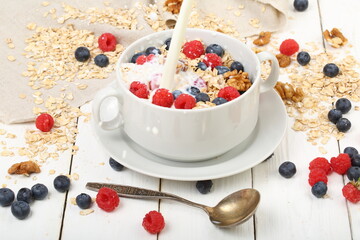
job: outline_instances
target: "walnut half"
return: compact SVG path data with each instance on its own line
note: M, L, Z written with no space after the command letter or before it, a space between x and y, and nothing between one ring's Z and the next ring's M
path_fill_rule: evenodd
M164 7L165 5L167 11L172 13L173 14L178 14L180 11L181 5L183 0L166 0L164 4Z
M295 102L299 102L303 100L304 98L304 93L302 89L302 88L299 87L295 89L291 84L287 83L277 82L275 86L275 89L283 100L291 100Z
M271 32L262 32L264 31L260 32L259 37L253 41L254 44L258 46L262 46L268 44L270 41L271 36Z
M25 161L27 162L22 162L14 164L8 169L8 173L11 174L21 174L28 175L32 173L40 173L40 168L35 162L31 161Z
M345 45L348 41L346 37L341 33L339 29L335 28L333 28L330 33L328 30L325 30L323 34L325 39L331 46L335 48L340 48L338 47Z

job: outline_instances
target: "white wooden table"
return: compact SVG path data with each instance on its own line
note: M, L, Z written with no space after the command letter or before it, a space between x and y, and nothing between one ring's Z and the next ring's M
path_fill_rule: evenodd
M308 163L315 157L322 156L329 158L337 155L347 146L353 146L360 150L360 112L352 110L347 116L354 126L339 143L333 138L325 146L328 151L325 155L319 153L318 149L307 142L305 134L291 130L292 121L289 117L288 128L284 138L272 157L253 168L236 175L220 179L215 179L213 189L206 195L200 194L195 187L195 182L185 182L160 179L140 174L129 169L119 172L112 170L108 164L109 157L95 138L94 133L89 123L79 119L76 144L80 149L78 153L72 157L69 151L61 153L58 161L47 162L42 168L42 173L37 175L36 181L31 177L16 176L9 179L7 172L10 157L0 157L0 185L5 184L16 193L22 187L30 187L39 181L49 187L48 199L31 203L31 215L25 220L21 221L12 216L9 208L0 207L0 240L21 239L64 239L130 239L139 240L148 239L173 240L196 239L255 239L259 240L272 239L329 239L340 240L360 239L360 205L347 202L341 192L344 183L348 182L347 178L336 174L330 175L328 197L324 199L317 199L312 195L307 181L308 175ZM86 189L85 184L89 181L109 182L135 186L172 193L200 203L213 205L229 193L244 188L255 188L261 192L261 201L255 216L245 223L237 227L229 229L220 229L212 225L203 211L177 203L165 200L161 201L149 201L121 198L120 206L113 213L107 213L101 210L94 204L92 208L95 212L84 217L79 214L80 209L71 203L71 199L84 191L93 197L97 194ZM291 18L283 31L274 35L280 40L294 37L301 45L307 42L316 42L322 45L322 30L339 27L353 46L350 53L360 59L360 29L357 21L360 10L360 0L309 0L309 9L304 12L295 12L289 0L289 6ZM146 232L141 225L144 215L151 210L159 210L165 218L166 226L159 235L152 235ZM77 181L73 181L70 191L65 194L58 193L52 186L53 177L60 174L77 173L80 177ZM15 139L6 140L9 146L24 144L23 134L33 123L28 124L10 125L0 124L0 128L17 135ZM297 167L297 173L292 179L285 179L278 174L278 166L285 161L293 161ZM325 43L322 51L336 51ZM90 112L91 104L87 104L81 109ZM56 169L55 175L48 175L49 169ZM17 161L26 161L20 157ZM282 76L282 80L286 80L286 76Z

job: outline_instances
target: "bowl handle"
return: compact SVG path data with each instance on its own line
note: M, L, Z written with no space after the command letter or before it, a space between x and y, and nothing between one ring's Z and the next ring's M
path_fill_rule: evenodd
M270 60L271 64L271 71L267 79L261 81L260 89L260 93L262 93L274 88L279 77L279 64L277 59L274 55L269 52L264 51L257 54L258 59L262 62L269 60Z
M119 91L112 87L107 87L101 90L96 94L92 104L92 108L93 116L95 124L98 124L102 129L107 130L111 130L119 128L123 125L122 116L121 110L123 101L122 96ZM100 110L105 99L109 98L114 96L117 100L119 105L118 110L115 117L112 119L108 121L102 121L101 118Z

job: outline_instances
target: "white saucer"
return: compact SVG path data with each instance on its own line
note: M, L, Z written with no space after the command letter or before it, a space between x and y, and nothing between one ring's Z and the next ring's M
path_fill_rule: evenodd
M146 175L160 178L185 181L194 181L220 178L233 175L249 169L260 163L272 154L283 138L286 128L286 109L279 95L273 90L261 94L260 99L259 119L256 128L250 137L243 143L226 153L216 158L203 161L189 163L173 161L159 157L145 150L135 143L121 130L113 131L106 131L102 129L96 124L93 123L93 128L97 137L110 156L128 168Z

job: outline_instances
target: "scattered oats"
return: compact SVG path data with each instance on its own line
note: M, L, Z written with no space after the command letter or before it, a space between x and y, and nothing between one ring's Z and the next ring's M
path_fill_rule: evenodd
M7 133L6 138L8 138L12 139L16 138L16 135L11 133Z
M239 17L240 15L241 17L241 12L240 11L236 11L235 10L234 15Z
M326 154L327 152L327 150L322 146L321 146L318 148L319 150L322 154Z
M256 18L251 18L249 21L249 23L252 27L257 28L261 27L260 26L260 20Z
M70 203L74 205L77 205L76 200L76 198L70 198Z
M42 92L38 91L37 91L33 93L33 96L38 97L42 95Z
M105 1L102 3L106 6L110 6L111 4L111 2Z
M36 29L36 25L37 27L36 23L30 23L28 24L27 24L26 28L30 30L32 30Z
M12 62L14 62L16 59L14 56L10 55L6 57L8 58L7 59Z
M7 175L6 174L5 179L10 180L11 178L11 176Z
M261 12L265 12L266 11L266 7L264 6L262 6L261 11Z
M246 7L244 5L240 4L238 8L240 9L244 9Z
M74 98L74 97L72 93L68 93L66 96L66 99L71 100L75 99Z
M2 129L0 129L0 135L4 135L6 132L6 130Z
M71 176L73 180L78 180L79 179L79 175L77 173L73 173Z
M7 38L6 40L5 38L5 41L7 45L10 49L14 49L15 47L15 46L11 38Z
M50 3L50 2L45 1L40 4L45 7L51 4Z
M14 153L11 151L7 150L3 150L0 154L0 155L5 157L14 156Z
M103 162L101 162L98 164L104 166L106 164Z
M359 111L360 109L360 107L359 106L355 106L354 109L355 111Z
M84 209L86 210L81 210L80 213L80 215L85 216L90 214L94 212L94 209Z
M19 94L19 98L24 99L26 98L26 95L22 93L23 94Z
M37 176L33 176L32 180L36 181L38 179Z
M80 84L76 87L81 90L88 88L87 87L89 86L85 84Z
M1 184L2 188L6 188L7 186L7 184L2 184L2 186Z
M39 97L37 97L36 99L35 97L34 103L39 105L44 103L43 99Z
M226 10L233 10L233 7L229 5L230 6L227 6Z
M56 171L52 169L50 170L49 171L49 175L51 175L55 174Z

